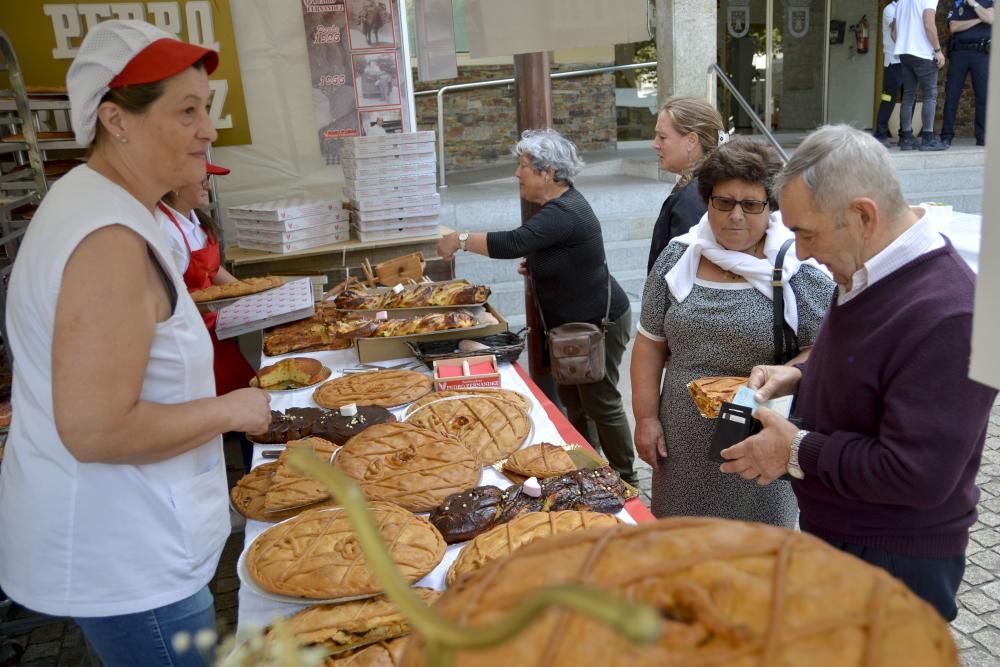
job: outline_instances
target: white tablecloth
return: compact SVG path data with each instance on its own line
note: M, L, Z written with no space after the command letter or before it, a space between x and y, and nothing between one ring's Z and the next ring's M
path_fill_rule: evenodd
M290 604L263 596L241 584L239 592L238 628L268 625L275 617L291 615L306 605ZM532 403L531 419L534 429L526 444L542 442L561 443L562 439L555 427L524 381L511 364L500 364L501 387L523 393ZM326 351L284 356L307 356L315 358L333 370L333 377L339 377L341 369L358 365L356 353L352 350ZM313 387L300 390L271 393L271 408L277 410L284 410L290 407L316 406L312 399ZM444 559L433 571L414 585L430 587L441 590L445 588L445 579L448 570L464 543L448 546ZM512 483L490 466L483 469L479 485L495 485L503 489ZM244 552L256 537L273 524L252 520L246 520ZM276 445L255 445L253 468L266 461L261 455L262 450L280 448ZM627 511L623 510L616 515L625 522L636 523ZM394 360L379 363L384 366L396 365L406 360ZM277 358L263 357L262 365L273 363ZM402 419L403 408L392 410L398 419Z

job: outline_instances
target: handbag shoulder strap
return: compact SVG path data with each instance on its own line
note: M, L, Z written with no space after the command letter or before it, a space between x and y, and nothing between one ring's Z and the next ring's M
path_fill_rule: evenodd
M533 276L529 275L528 278L528 282L531 294L540 318L542 326L542 331L544 332L549 331L545 322L543 310L537 296Z
M773 326L775 346L774 363L781 364L786 361L785 356L794 343L786 340L785 332L784 311L783 276L783 269L784 259L789 249L793 243L795 239L788 239L781 246L776 256L772 274L772 283L773 295L772 299L773 307Z
M607 274L607 301L606 312L601 324L602 328L606 329L610 324L611 294L611 284L612 278L609 267L605 261L605 266Z
M606 329L610 324L611 294L611 285L612 277L606 263L607 276L607 300L606 313L602 320L601 326ZM543 331L547 331L548 329L544 319L544 314L538 299L533 278L529 275L528 280L530 290L541 320Z

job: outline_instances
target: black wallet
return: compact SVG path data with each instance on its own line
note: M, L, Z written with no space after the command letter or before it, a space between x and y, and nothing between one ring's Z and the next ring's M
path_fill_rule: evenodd
M752 408L727 402L722 402L716 423L708 453L708 459L713 462L722 463L726 461L721 455L721 451L735 444L760 431L762 427L761 422L752 416ZM801 426L801 420L795 417L788 417L789 421L797 426ZM777 479L790 480L795 479L786 473Z

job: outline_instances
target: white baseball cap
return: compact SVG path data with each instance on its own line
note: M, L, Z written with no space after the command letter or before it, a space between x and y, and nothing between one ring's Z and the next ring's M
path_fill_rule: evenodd
M98 107L103 97L110 89L157 82L176 75L203 59L207 73L212 73L218 65L218 54L213 50L181 41L151 24L142 21L106 20L90 29L80 46L78 53L67 73L67 88L71 105L71 122L78 145L88 147L94 141Z

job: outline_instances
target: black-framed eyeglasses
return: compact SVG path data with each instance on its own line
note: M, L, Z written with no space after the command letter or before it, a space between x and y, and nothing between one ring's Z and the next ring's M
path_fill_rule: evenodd
M732 211L738 203L745 214L758 214L763 212L768 205L768 201L764 200L737 200L730 197L712 195L709 198L713 207L717 210L724 212Z

